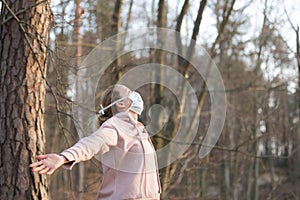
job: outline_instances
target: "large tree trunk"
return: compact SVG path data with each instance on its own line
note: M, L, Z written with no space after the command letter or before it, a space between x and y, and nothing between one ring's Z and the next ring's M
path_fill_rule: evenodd
M1 20L0 35L0 44L1 48L0 53L0 88L1 92L0 99L0 146L1 150L0 165L0 199L10 200L21 199L47 199L47 184L45 176L37 174L33 174L29 168L29 164L35 161L35 156L44 152L45 137L43 116L44 112L45 86L45 75L47 63L47 53L48 37L51 18L51 14L49 5L51 0L46 1L35 6L33 1L19 0L2 0Z

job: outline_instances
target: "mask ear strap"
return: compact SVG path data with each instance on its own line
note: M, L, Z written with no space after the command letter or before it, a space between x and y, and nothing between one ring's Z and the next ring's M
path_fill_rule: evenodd
M104 109L102 104L100 104L100 109L98 113L102 115L104 115L105 114Z
M100 108L101 108L98 113L98 114L103 115L106 113L104 111L106 110L117 103L125 99L125 98L129 98L127 96L125 97L123 97L113 102L107 106L103 108L103 106L104 105L100 104Z

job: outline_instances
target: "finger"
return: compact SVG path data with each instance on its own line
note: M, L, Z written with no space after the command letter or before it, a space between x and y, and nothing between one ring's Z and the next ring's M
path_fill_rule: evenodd
M47 155L38 155L37 154L36 159L40 160L48 158L47 157Z
M43 168L45 169L39 171L39 174L42 174L47 172L51 169L47 167Z
M41 161L38 162L36 162L29 165L29 167L33 168L34 167L40 166L40 165L44 163Z
M37 172L38 170L38 172L46 168L48 166L42 165L41 166L34 168L33 169L34 172Z

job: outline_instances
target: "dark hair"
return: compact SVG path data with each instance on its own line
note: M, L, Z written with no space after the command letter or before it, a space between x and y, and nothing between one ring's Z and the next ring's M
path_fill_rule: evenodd
M104 108L113 102L121 98L120 96L120 92L114 89L116 87L113 85L111 86L110 86L104 91L102 96L101 99L101 103ZM117 112L115 105L113 105L113 106L109 108L104 111L104 114L100 114L98 118L98 121L100 127L105 121L113 116L113 114ZM99 110L101 109L100 107Z

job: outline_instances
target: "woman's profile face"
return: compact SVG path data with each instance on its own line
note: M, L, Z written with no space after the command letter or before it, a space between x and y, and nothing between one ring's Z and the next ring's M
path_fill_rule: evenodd
M123 112L129 109L131 105L132 102L131 101L129 98L125 98L125 99L121 101L116 104L116 109L117 107L118 112ZM131 90L125 86L123 85L115 85L114 90L114 91L118 92L121 98L124 97L129 97L129 96L131 92Z

